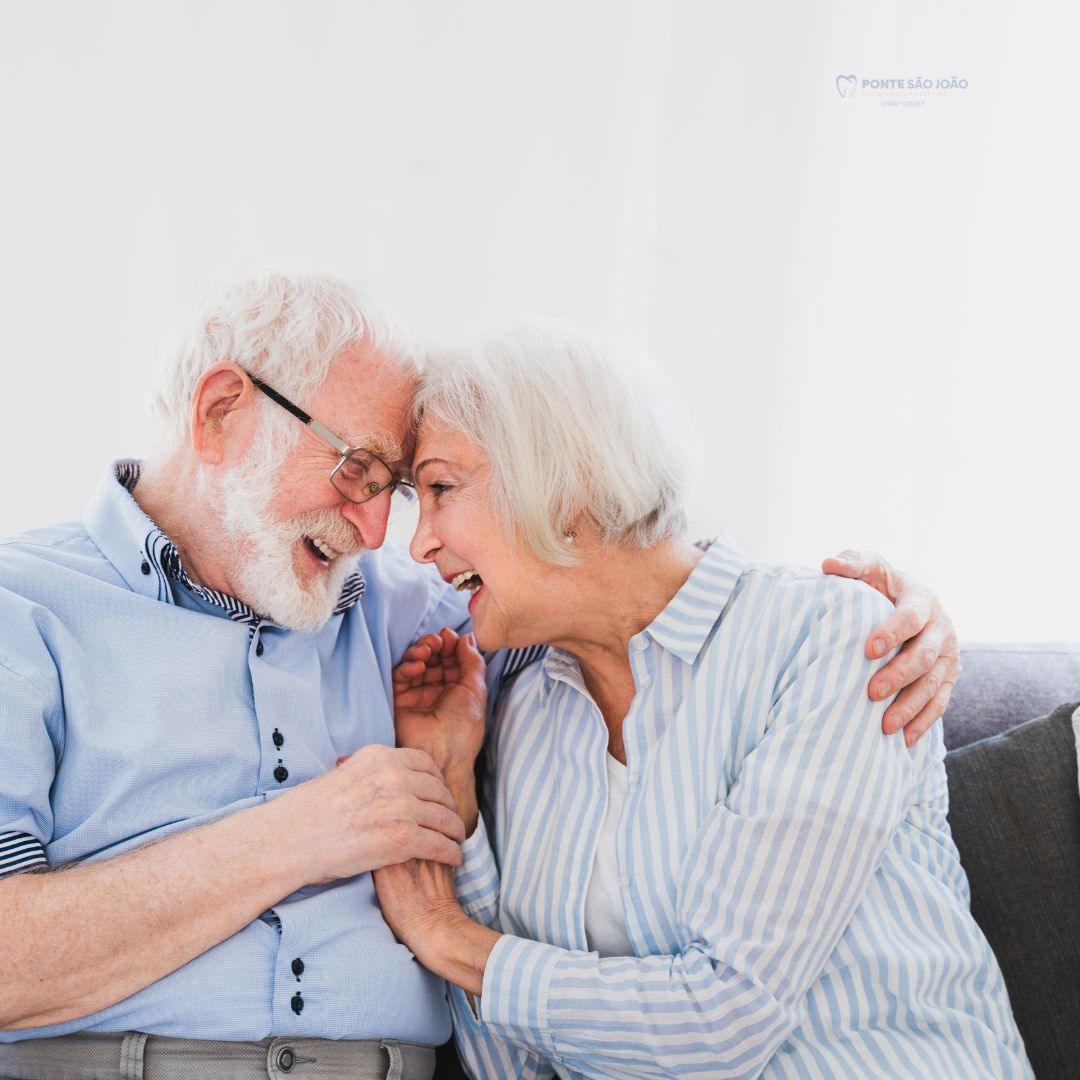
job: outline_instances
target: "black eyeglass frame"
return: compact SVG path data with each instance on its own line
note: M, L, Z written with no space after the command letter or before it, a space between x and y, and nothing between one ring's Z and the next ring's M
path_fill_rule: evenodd
M411 503L416 499L415 487L411 482L395 474L393 469L377 454L367 448L351 446L294 403L254 375L245 372L254 387L303 423L318 437L341 455L329 478L336 491L349 502L358 505L370 501L389 488L391 495L398 491ZM363 499L356 499L345 493L335 480L342 467L357 453L362 453L378 461L391 476L391 480Z

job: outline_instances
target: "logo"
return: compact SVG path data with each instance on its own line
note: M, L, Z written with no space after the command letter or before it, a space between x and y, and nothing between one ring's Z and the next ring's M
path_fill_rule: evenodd
M837 74L834 83L838 95L844 99L860 98L864 100L876 99L880 106L923 106L928 100L963 94L969 87L969 80L955 76L937 78L921 76L898 78L858 78L853 74Z
M837 75L835 81L837 90L841 98L855 97L857 80L855 75Z

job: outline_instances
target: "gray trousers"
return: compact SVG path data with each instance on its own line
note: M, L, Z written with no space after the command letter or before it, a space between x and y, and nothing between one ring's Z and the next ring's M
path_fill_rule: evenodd
M224 1042L168 1038L135 1033L78 1034L48 1039L32 1039L0 1045L0 1080L295 1080L432 1080L436 1054L433 1047L389 1040L338 1040L303 1038L275 1038L254 1042Z

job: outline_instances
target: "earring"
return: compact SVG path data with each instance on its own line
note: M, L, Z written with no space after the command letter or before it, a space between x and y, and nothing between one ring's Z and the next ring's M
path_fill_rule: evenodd
M576 539L576 531L572 528L568 528L564 534L564 541L568 544L573 544Z

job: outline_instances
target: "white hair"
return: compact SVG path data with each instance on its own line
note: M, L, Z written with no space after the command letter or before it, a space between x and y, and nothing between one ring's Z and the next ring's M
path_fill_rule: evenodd
M342 279L317 271L264 270L222 284L207 298L194 320L181 329L165 360L150 406L161 424L165 450L177 449L187 440L191 403L201 377L217 363L232 362L260 378L289 399L301 403L319 390L335 358L347 347L362 345L413 371L415 366L405 333L372 298ZM279 444L297 437L300 427L267 399L260 401L262 430ZM282 415L271 421L274 412Z
M415 425L428 413L469 437L491 460L491 490L494 507L508 533L520 536L542 560L568 566L579 560L567 538L584 514L605 542L643 549L686 532L687 502L694 464L685 411L655 368L633 347L590 331L549 323L526 323L484 340L473 348L432 352L426 359L412 414Z

